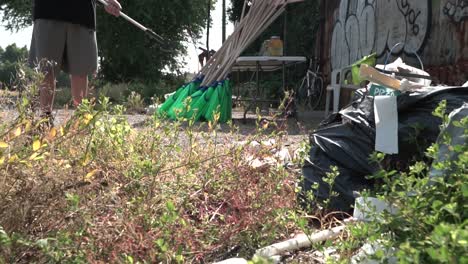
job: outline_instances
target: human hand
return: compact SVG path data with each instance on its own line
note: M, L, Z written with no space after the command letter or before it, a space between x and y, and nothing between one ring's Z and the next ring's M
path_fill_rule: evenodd
M122 8L120 4L117 0L106 0L107 4L106 6L105 4L105 9L108 13L117 17L120 16L120 11Z

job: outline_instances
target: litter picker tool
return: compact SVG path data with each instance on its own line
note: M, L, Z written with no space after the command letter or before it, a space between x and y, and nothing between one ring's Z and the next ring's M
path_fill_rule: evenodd
M163 46L166 46L166 43L163 37L162 37L149 28L146 27L141 24L124 13L120 11L120 16L143 31L148 35L158 42L160 44ZM105 0L97 0L105 6L107 6L109 3Z

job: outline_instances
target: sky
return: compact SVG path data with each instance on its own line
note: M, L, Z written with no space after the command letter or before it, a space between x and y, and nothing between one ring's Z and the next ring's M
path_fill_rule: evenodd
M17 32L12 33L8 31L2 26L0 26L0 46L3 48L13 43L20 47L27 46L29 48L32 32L32 27L25 28ZM218 0L215 9L212 13L213 24L210 30L210 49L218 50L222 44L222 2ZM186 62L181 64L185 66L183 70L189 72L198 72L199 68L198 61L198 54L200 53L199 46L204 47L206 46L206 31L196 46L194 43L186 43L188 55L178 60ZM228 22L227 29L227 37L233 30L233 25ZM127 26L134 26L130 24ZM125 6L123 11L125 12Z

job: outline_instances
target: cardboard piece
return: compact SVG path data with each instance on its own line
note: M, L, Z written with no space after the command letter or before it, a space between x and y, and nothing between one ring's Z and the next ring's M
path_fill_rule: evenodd
M364 64L362 64L360 70L360 77L363 79L368 80L374 83L391 88L396 90L400 90L401 86L401 85L400 81L394 78L379 72L374 68Z

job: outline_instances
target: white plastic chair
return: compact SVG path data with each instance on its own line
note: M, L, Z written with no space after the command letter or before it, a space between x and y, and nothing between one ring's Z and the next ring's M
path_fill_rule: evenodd
M352 68L353 67L349 66L344 68L332 71L331 76L331 84L327 86L327 90L325 115L326 118L329 114L329 109L331 97L331 92L333 92L333 112L335 113L339 111L340 94L342 88L356 90L362 87L355 85L344 85L345 79L346 74L350 73Z
M326 97L325 116L326 118L329 114L329 110L331 97L331 92L333 91L334 96L333 103L333 111L336 112L339 106L336 104L339 104L340 88L341 84L340 79L341 70L333 70L331 74L331 81L330 85L327 86L326 91L327 92Z

